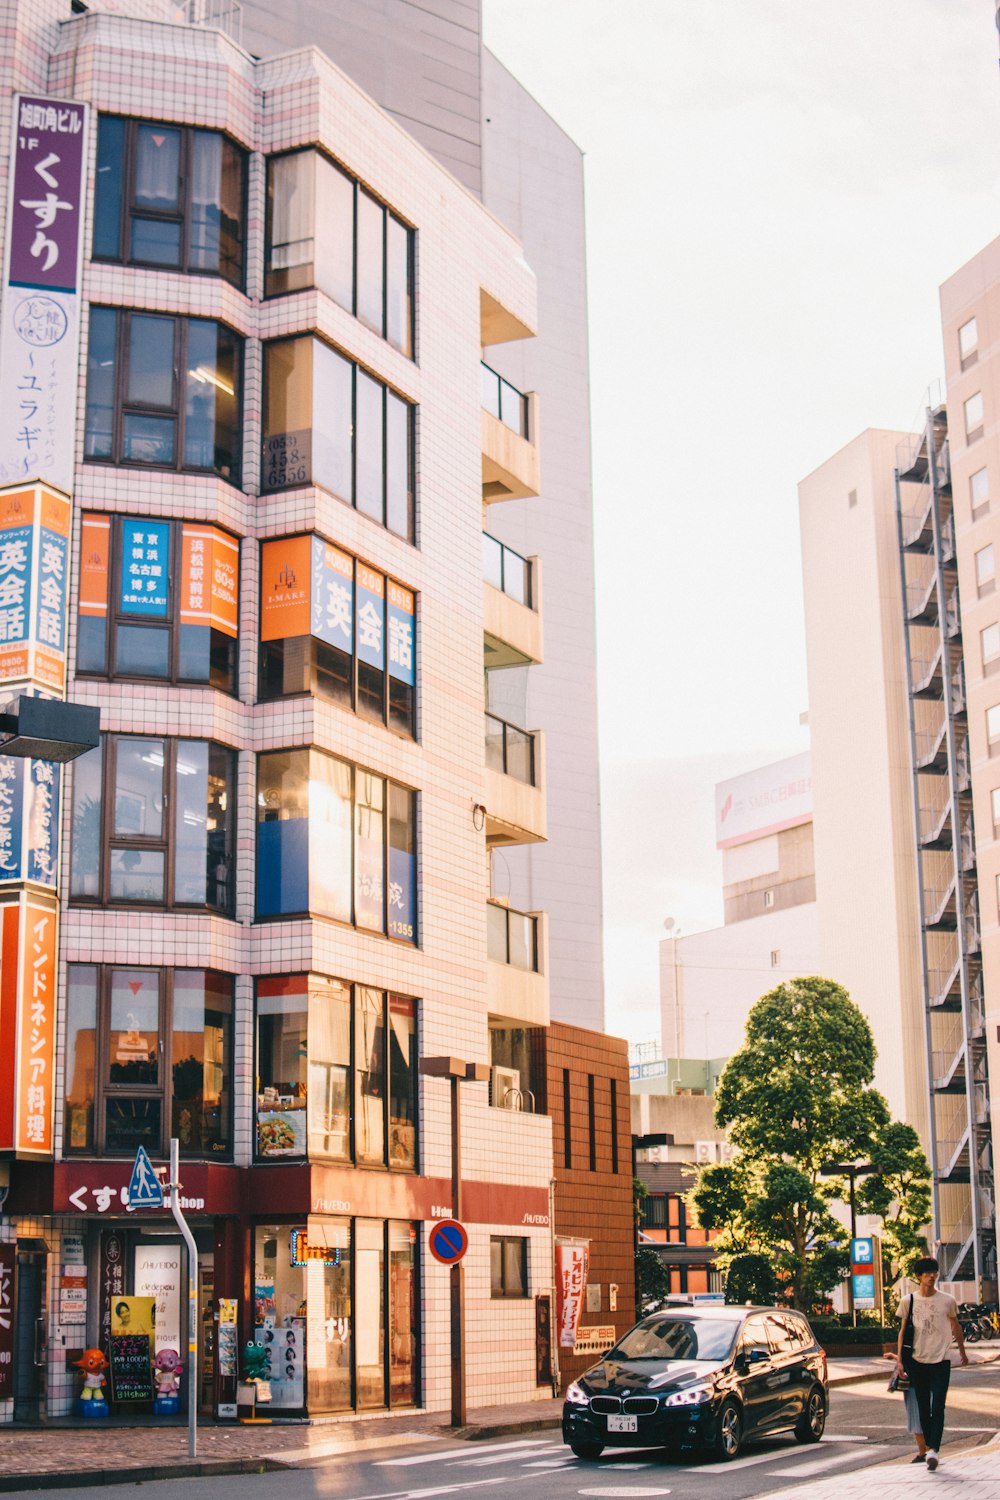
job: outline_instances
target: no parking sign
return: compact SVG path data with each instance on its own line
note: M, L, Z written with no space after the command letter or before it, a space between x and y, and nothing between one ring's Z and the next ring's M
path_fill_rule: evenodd
M435 1223L430 1232L428 1243L431 1254L440 1262L447 1265L455 1265L463 1258L468 1247L468 1234L464 1226L456 1220L450 1219Z

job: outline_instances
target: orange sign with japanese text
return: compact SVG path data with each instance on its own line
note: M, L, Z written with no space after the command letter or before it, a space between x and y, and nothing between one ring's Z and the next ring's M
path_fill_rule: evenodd
M261 555L261 614L260 639L266 642L310 635L310 599L311 536L300 536L263 543Z
M109 587L109 557L111 521L108 515L89 514L84 516L82 521L79 578L79 609L81 615L104 618L107 614Z
M65 684L66 624L69 561L70 497L41 483L0 489L0 685L17 681L34 682L47 690L61 692Z
M180 624L212 626L235 639L238 629L239 575L239 544L235 539L213 527L188 524L183 527Z

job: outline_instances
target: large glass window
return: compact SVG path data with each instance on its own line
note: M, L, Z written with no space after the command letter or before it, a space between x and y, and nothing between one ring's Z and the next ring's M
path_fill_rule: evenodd
M347 922L411 943L416 943L416 846L415 793L313 748L263 753L258 760L257 909L260 917L301 915L309 912Z
M340 1218L317 1214L301 1225L262 1223L254 1228L254 1340L264 1351L273 1411L318 1413L412 1405L418 1398L418 1342L417 1225L408 1221Z
M270 158L268 165L268 213L265 288L267 296L316 286L408 357L413 354L413 233L406 225L321 152L310 149Z
M141 1145L154 1155L163 1156L168 1136L177 1136L182 1156L228 1158L232 1147L232 1044L233 978L213 971L69 964L68 972L64 1150L129 1156Z
M203 683L232 694L237 692L239 584L239 545L236 539L212 525L94 514L83 515L77 641L77 672L111 677Z
M264 353L265 387L261 489L266 493L313 483L324 487L405 539L413 539L412 406L316 337L307 335L266 344Z
M239 287L243 285L245 207L246 153L222 133L102 115L99 120L93 258L144 266L218 275Z
M528 1295L528 1243L526 1238L511 1236L491 1236L490 1242L491 1262L491 1298L525 1299Z
M415 601L413 593L320 538L302 536L264 542L261 551L261 589L259 697L266 700L308 692L331 700L411 737L415 734Z
M227 915L232 913L235 809L235 753L211 742L121 735L108 737L73 765L71 898L78 901L169 907L209 907Z
M91 307L84 456L89 460L214 473L235 484L239 484L242 339L217 321Z
M290 975L257 981L256 1156L263 1159L295 1157L327 1158L407 1171L416 1170L417 1098L416 1004L412 999L315 975Z

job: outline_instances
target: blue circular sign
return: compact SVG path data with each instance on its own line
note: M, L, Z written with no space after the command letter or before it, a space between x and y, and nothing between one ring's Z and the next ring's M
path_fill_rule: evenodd
M436 1223L431 1230L429 1238L429 1247L432 1255L441 1263L450 1265L457 1264L465 1254L468 1247L468 1234L463 1225L455 1220L450 1219Z

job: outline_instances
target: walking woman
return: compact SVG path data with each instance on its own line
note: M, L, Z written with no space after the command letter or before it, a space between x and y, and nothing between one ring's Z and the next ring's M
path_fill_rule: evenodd
M926 1447L926 1467L932 1471L938 1469L946 1400L951 1374L950 1348L953 1338L958 1347L961 1365L969 1364L954 1298L936 1289L939 1261L925 1256L915 1263L912 1273L918 1280L917 1291L900 1302L901 1327L897 1347L897 1373L908 1375L916 1399L922 1433Z

